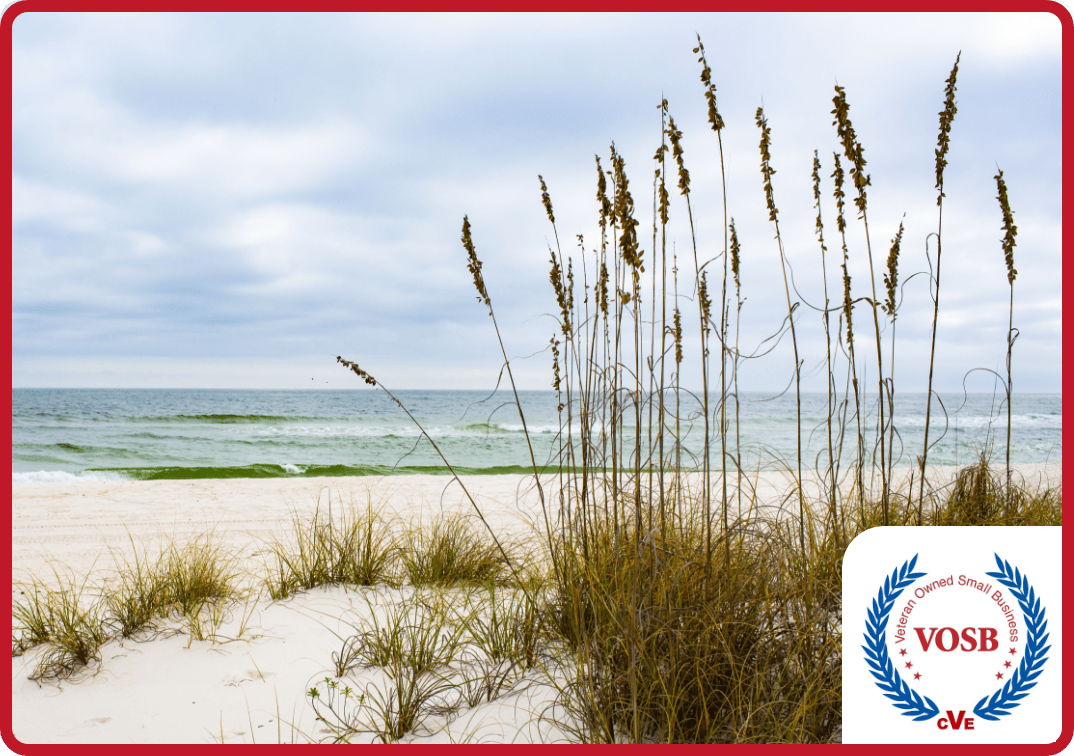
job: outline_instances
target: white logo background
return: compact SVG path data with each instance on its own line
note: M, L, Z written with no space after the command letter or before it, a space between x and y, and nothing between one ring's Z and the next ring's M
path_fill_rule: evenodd
M1062 528L1054 527L890 527L872 529L858 536L847 549L843 565L843 743L1052 743L1060 737L1062 726ZM1010 680L1025 654L1026 625L1021 608L1009 589L985 573L997 571L995 553L1025 575L1045 608L1050 649L1037 683L1010 713L990 722L972 713L980 698L992 695ZM928 573L902 592L892 606L886 630L888 653L899 675L914 691L933 700L941 714L920 723L903 714L877 685L863 651L867 613L888 576L917 554L914 572ZM938 640L950 648L952 636L935 637L925 653L914 627L933 628L996 628L998 645L995 651L962 651L962 646L979 645L978 631L971 632L972 643L960 637L958 650L946 652L935 647ZM973 718L973 730L938 729L937 722L949 710ZM993 596L999 590L1017 625L1017 641L1011 643L1008 617ZM905 616L903 641L897 642L901 616ZM975 588L970 580L989 587L986 592Z

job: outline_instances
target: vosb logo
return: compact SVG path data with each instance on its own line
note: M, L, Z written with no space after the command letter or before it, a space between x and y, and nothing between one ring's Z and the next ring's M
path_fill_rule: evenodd
M966 628L961 631L949 627L939 629L940 637L936 639L936 646L942 651L952 651L958 649L965 651L993 651L998 648L997 633L996 628ZM926 636L923 628L915 628L919 640L924 651L928 651L938 629L933 627L928 629L928 636ZM950 644L945 647L943 638L946 632L950 637ZM973 633L980 631L980 644L978 647L978 639ZM958 643L961 637L962 644Z
M904 526L872 528L856 536L844 554L842 580L842 742L858 744L1053 744L1064 735L1063 691L1063 555L1061 527L948 527Z
M938 576L929 575L916 554L894 568L879 588L867 612L862 650L879 695L889 699L892 706L914 722L951 734L976 730L980 721L997 722L1014 714L1034 689L1047 664L1051 648L1046 607L1026 574L995 552L992 571L965 570ZM966 694L977 696L971 706Z

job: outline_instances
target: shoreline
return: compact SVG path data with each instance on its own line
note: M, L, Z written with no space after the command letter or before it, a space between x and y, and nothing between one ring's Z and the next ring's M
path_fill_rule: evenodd
M139 545L163 538L181 540L213 533L223 545L235 548L248 557L256 557L264 541L288 525L292 514L353 504L362 509L369 503L391 520L428 522L435 514L472 514L472 506L453 477L441 475L378 476L306 478L247 478L141 481L18 482L12 484L12 572L36 574L57 564L82 574L113 550L129 551L132 537ZM524 538L540 523L541 509L532 475L460 475L495 532ZM744 474L748 498L766 507L779 507L797 487L787 471L763 471ZM1012 464L1012 470L1030 489L1062 484L1062 462ZM928 485L933 491L949 483L961 467L937 466L929 468ZM811 471L804 475L803 488L808 501L820 498L818 476ZM916 469L896 467L892 490L904 490ZM553 475L540 476L547 501L552 500L557 478ZM717 497L722 491L718 472L712 474L712 489ZM729 490L733 490L738 476L728 475ZM697 482L701 474L690 473L686 480Z

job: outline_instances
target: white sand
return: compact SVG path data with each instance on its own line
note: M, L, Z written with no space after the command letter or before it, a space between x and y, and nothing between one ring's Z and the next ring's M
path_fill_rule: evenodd
M305 692L332 672L332 654L369 617L371 602L382 610L414 592L410 587L398 590L333 588L310 591L284 602L271 603L264 597L233 608L210 640L198 641L183 633L149 640L108 642L101 650L102 661L68 681L38 684L27 679L41 651L40 647L12 660L12 719L14 735L23 743L97 743L302 742L326 737ZM76 575L109 573L117 556L130 556L132 541L141 547L213 532L217 541L235 550L250 570L263 563L264 540L287 529L292 513L368 502L405 521L428 520L440 513L473 512L458 484L443 476L399 476L376 478L264 479L126 482L17 483L12 486L12 568L15 581L34 575L47 580L60 565ZM566 737L551 721L555 690L532 675L504 698L472 708L463 708L457 718L432 717L410 737L423 741L550 741ZM533 534L541 512L531 476L471 476L463 479L497 534L517 540ZM759 501L776 506L794 486L787 475L766 473L750 477ZM1018 474L1030 484L1061 484L1061 463L1016 466ZM358 673L354 682L384 686L383 675L375 670ZM929 485L950 480L953 467L930 470ZM815 480L807 479L807 488L816 490Z

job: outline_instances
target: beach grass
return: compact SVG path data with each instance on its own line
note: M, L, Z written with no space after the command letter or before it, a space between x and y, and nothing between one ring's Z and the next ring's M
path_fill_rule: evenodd
M652 248L643 250L625 158L612 142L607 172L597 157L597 242L589 252L580 233L578 254L562 251L549 182L539 175L540 198L552 230L549 273L557 325L549 344L560 418L557 487L553 497L540 496L551 587L541 596L526 595L537 611L548 613L549 638L562 643L572 670L560 692L578 742L649 743L831 742L840 738L841 561L854 535L877 525L1061 524L1061 487L1032 495L995 476L984 459L960 472L949 492L927 484L929 443L939 306L944 170L950 158L959 56L946 82L936 155L937 204L936 265L927 271L933 314L924 446L917 458L918 494L895 487L894 361L899 267L905 224L901 221L888 256L885 302L879 300L870 239L864 147L851 122L849 93L836 84L831 110L840 150L833 152L833 188L842 252L843 302L831 307L826 282L821 317L827 344L824 362L828 374L827 459L816 460L822 495L805 495L800 393L804 360L798 351L797 326L808 317L802 292L792 290L775 197L774 127L758 107L761 182L783 275L787 314L780 328L749 353L738 350L738 327L742 314L741 246L728 215L723 136L715 83L700 37L696 48L710 123L719 143L724 247L701 264L684 138L666 99L660 101L661 131L654 159ZM781 464L795 485L779 506L754 500L743 487L742 448L729 443L731 411L738 417L737 366L789 334L798 431L794 462ZM677 254L666 245L673 211L667 186L669 143L691 246L700 363L698 417L681 417L683 336ZM504 356L503 375L515 386L468 214L463 220L462 243L480 303L487 309ZM863 397L867 366L856 358L855 348L876 356L877 413L870 429ZM1013 222L1005 183L998 183L1006 237L1002 247L1013 288ZM683 429L703 428L703 452L692 469L683 468ZM820 159L815 150L812 173L822 270L826 264L821 207ZM854 295L848 260L864 253L868 260L867 295ZM845 210L850 198L864 229L864 249L852 249ZM341 356L338 361L407 410L368 370ZM730 343L729 269L735 282L736 343ZM853 319L866 306L875 328L855 333ZM1009 413L1012 328L1007 337ZM713 262L723 262L722 284L717 291ZM842 469L844 447L853 450L849 470ZM719 364L719 395L712 378ZM884 373L885 346L892 356Z
M456 515L438 517L428 526L412 526L406 532L398 554L406 581L415 586L438 586L449 587L461 584L496 584L511 581L509 549L504 552L476 529L469 518Z
M365 510L336 503L338 517L334 517L329 501L326 511L322 511L319 500L311 515L303 515L296 511L292 512L290 534L274 538L269 545L269 563L264 585L272 599L283 599L300 590L308 590L321 585L346 584L366 586L385 583L394 585L395 565L398 549L394 536L380 515L368 501Z
M90 591L89 576L76 577L54 565L52 585L32 576L28 582L14 586L12 641L12 656L19 655L38 645L45 645L45 651L39 656L29 678L38 681L69 677L99 659L99 650L107 636L103 625L101 606L86 599Z

